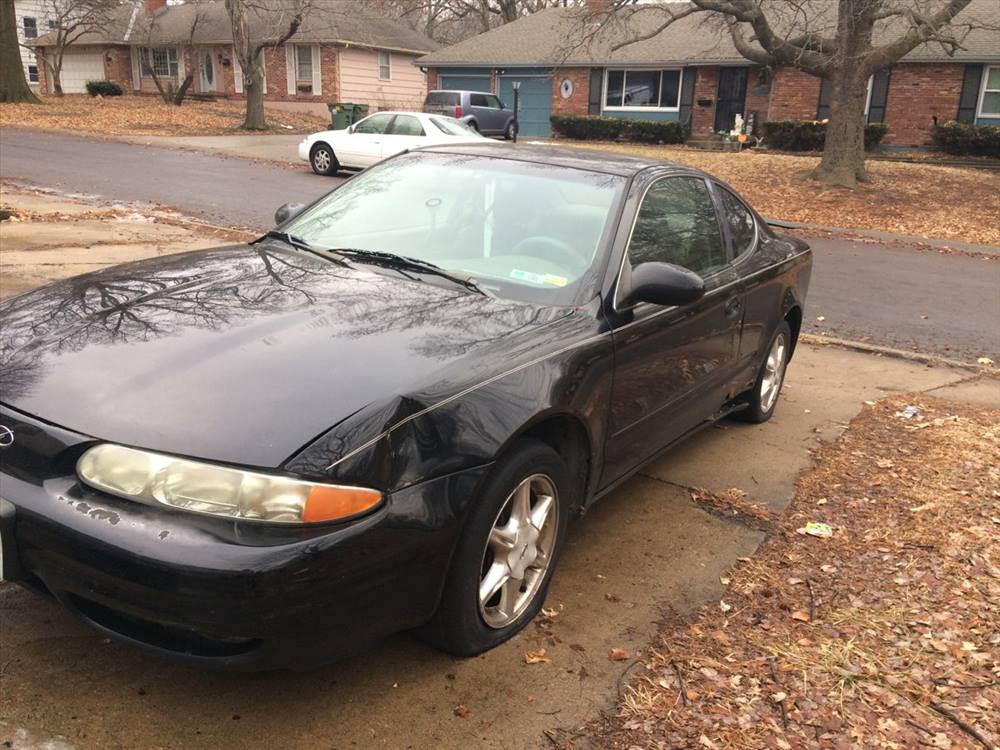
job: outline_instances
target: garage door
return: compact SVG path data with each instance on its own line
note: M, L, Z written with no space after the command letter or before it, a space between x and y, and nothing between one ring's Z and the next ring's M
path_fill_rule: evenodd
M85 85L87 81L96 80L103 80L105 76L103 58L102 53L80 53L67 51L64 55L61 76L61 82L64 93L86 93Z
M440 75L438 86L440 89L453 90L467 90L474 91L491 92L490 80L489 76L449 75Z
M502 101L508 106L513 107L514 102L513 83L520 80L518 122L520 135L542 137L550 136L550 123L552 92L552 77L503 77L499 78L499 94Z

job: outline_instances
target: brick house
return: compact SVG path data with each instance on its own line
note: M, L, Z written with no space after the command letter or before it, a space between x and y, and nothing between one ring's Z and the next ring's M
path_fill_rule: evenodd
M656 31L663 16L639 5L627 21L615 22L586 38L595 20L580 8L550 8L423 57L415 62L427 72L429 88L458 88L493 91L510 106L514 81L520 82L520 127L523 135L549 135L549 117L554 114L598 115L655 120L677 120L689 125L693 135L731 129L736 113L752 118L756 127L766 120L813 120L828 117L828 87L823 79L789 68L768 69L751 63L737 52L727 33L698 15L689 16L642 41L614 50L615 43ZM890 128L883 144L900 146L921 146L928 142L932 123L952 120L1000 125L1000 1L974 0L958 20L983 19L993 29L978 29L965 36L963 48L950 57L937 44L918 47L895 65L871 77L866 112L869 122L885 122Z
M266 101L270 106L326 112L326 102L345 101L368 104L373 110L421 108L426 92L426 78L413 63L417 57L438 47L432 40L400 23L366 12L366 4L341 0L325 0L315 5L296 34L283 45L264 50ZM157 92L150 68L160 80L179 84L190 70L194 72L190 93L213 98L243 98L244 76L233 50L230 20L222 1L182 5L166 5L166 0L146 0L122 6L102 32L84 35L65 52L61 79L65 93L83 93L88 80L104 79L118 83L127 93L152 94ZM47 34L36 39L40 88L51 92L51 82L43 59L51 47L52 37ZM288 23L284 19L253 18L251 29L252 38L259 39Z

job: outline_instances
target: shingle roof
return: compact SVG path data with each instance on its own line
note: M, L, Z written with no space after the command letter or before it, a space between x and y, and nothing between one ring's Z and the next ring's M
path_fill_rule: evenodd
M682 18L651 38L614 50L616 43L655 31L664 19L661 9L637 4L631 12L595 31L596 23L579 8L549 8L420 58L416 63L422 66L468 66L637 65L740 63L746 61L736 50L725 28L706 14L696 14ZM919 46L905 57L905 61L1000 61L1000 0L974 0L957 18L959 25L973 21L991 26L967 32L963 40L963 48L950 57L940 45L930 43ZM811 21L811 31L831 33L835 20L829 14L836 6L828 0L818 0L821 19ZM876 40L891 33L891 28L877 29ZM672 9L683 8L677 3L670 3ZM966 30L959 27L958 34L965 34Z
M198 44L231 43L232 35L230 21L222 0L166 6L150 19L141 11L125 5L100 33L83 35L75 44L105 43L138 45L182 43L188 40L194 27L192 42ZM418 53L433 51L440 46L431 39L401 23L372 12L368 3L345 0L317 0L291 42L308 42L341 43ZM283 0L274 0L266 13L250 16L251 36L266 39L287 26L289 14L283 10ZM54 34L47 34L35 40L35 47L52 44Z

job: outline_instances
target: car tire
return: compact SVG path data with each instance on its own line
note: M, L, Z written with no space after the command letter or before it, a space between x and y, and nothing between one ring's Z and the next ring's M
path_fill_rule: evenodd
M787 321L781 321L771 338L765 351L765 355L753 387L739 396L737 400L745 402L747 407L734 413L733 417L738 420L753 423L763 423L770 419L777 405L792 347L791 331Z
M470 128L480 134L480 130L478 125L476 121L472 120L470 120L467 124Z
M516 125L512 120L506 127L504 133L504 140L513 140L515 136L516 130Z
M571 481L566 463L550 446L533 439L524 439L517 442L495 466L471 509L455 551L438 609L431 621L418 634L436 648L456 656L473 656L503 643L525 627L541 608L564 541L569 515ZM490 595L484 594L505 577L505 581ZM525 525L519 521L530 517L532 523ZM548 514L541 509L548 502ZM527 484L527 504L523 499ZM541 529L536 527L542 514Z
M324 176L333 176L339 171L340 165L331 146L325 143L317 143L312 148L310 152L310 165L315 173Z

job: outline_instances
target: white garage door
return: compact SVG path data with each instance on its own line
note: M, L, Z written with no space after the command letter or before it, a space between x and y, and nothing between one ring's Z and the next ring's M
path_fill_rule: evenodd
M61 77L62 86L64 93L86 93L85 85L87 81L98 80L103 80L105 76L102 53L76 53L67 51L64 56Z

